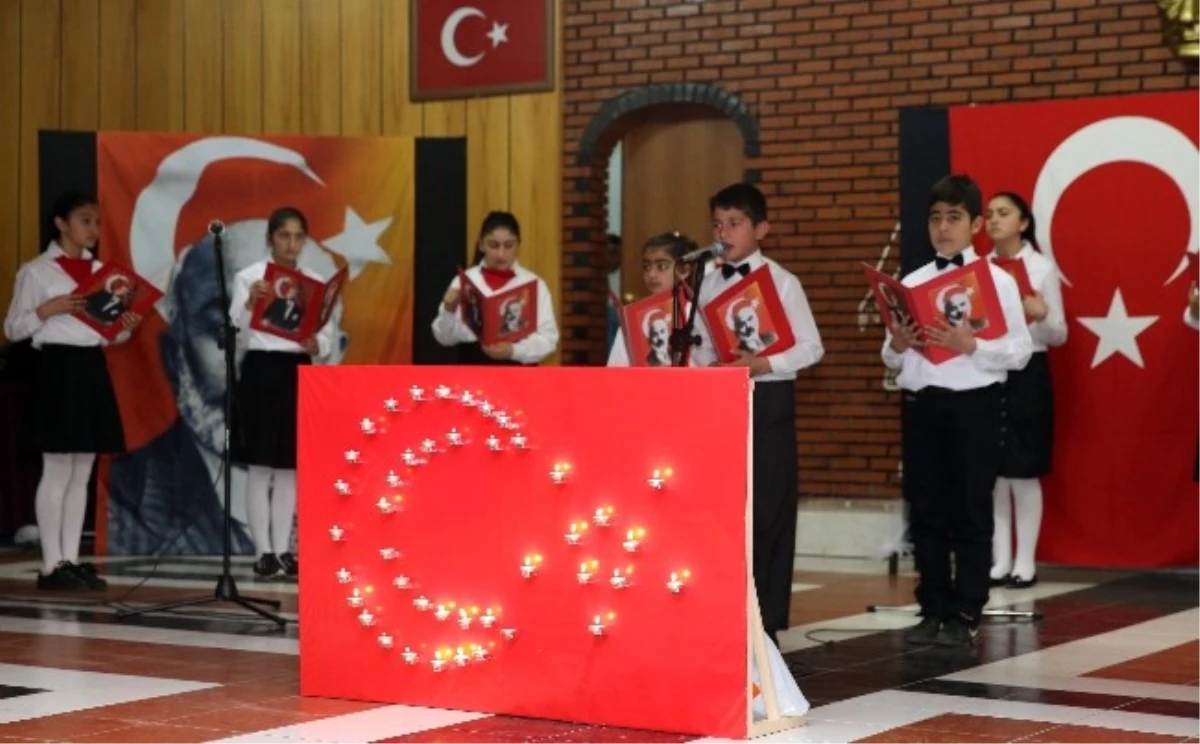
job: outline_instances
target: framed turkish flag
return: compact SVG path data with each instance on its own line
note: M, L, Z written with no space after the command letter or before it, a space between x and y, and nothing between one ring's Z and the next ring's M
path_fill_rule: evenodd
M412 0L410 31L410 98L415 101L458 98L551 90L555 82L554 30L555 24L554 0Z

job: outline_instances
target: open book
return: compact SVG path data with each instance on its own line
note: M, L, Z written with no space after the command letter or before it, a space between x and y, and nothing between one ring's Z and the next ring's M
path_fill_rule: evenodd
M263 279L271 286L268 294L253 307L250 325L252 329L260 331L300 343L313 336L327 323L345 285L348 274L347 268L343 266L327 283L312 278L298 270L289 269L274 263L268 263Z
M922 328L935 326L937 318L942 318L952 326L970 325L977 338L987 340L999 338L1007 333L1007 326L988 261L978 260L956 269L943 273L920 285L908 288L898 280L864 263L862 267L868 279L881 317L888 328L893 329L896 324L907 325L914 321ZM927 343L922 347L912 347L934 364L941 364L960 355L951 349Z
M144 315L164 295L159 289L138 274L116 262L107 262L97 271L93 273L87 282L79 285L73 295L84 298L85 304L81 310L74 311L72 315L91 327L111 342L124 328L121 317L128 312Z
M460 269L459 305L463 321L477 337L482 345L487 346L502 342L515 343L530 335L537 329L538 315L537 280L533 279L518 286L488 295Z
M769 266L764 264L727 289L702 307L702 311L720 362L727 363L735 361L742 352L757 356L767 356L787 350L795 344L795 337L769 271Z
M619 308L621 326L630 366L671 367L670 338L675 326L673 315L673 290L668 290L643 298Z

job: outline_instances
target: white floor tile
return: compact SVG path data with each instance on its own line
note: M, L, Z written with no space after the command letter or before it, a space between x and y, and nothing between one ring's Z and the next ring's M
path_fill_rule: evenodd
M45 692L0 700L0 724L177 694L220 686L214 684L150 677L142 677L37 667L0 664L0 684L39 688Z
M297 724L221 740L227 742L303 741L324 744L338 744L354 742L369 742L457 724L489 717L485 714L407 706L388 706L367 711L322 719L308 723Z
M7 632L103 639L156 644L247 651L288 655L299 655L298 640L281 637L242 635L145 627L46 619L6 617L0 616L0 632Z

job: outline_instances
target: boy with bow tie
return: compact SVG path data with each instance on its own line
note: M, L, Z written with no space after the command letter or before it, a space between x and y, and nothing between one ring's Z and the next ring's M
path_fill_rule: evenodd
M769 232L765 196L753 185L741 183L725 187L710 199L713 237L725 246L725 263L703 278L698 297L702 307L756 269L766 264L796 341L790 348L764 357L744 350L732 365L748 367L753 383L753 572L765 630L777 644L777 632L788 629L798 508L797 445L795 422L795 381L798 371L817 364L824 354L821 338L799 279L762 253L760 243ZM701 322L697 328L701 340L693 356L695 366L716 366L717 356L708 330Z
M1007 326L1005 336L992 340L977 339L970 323L953 325L940 317L937 325L920 329L915 322L890 324L881 353L886 367L898 370L897 382L903 392L902 442L903 494L909 506L909 525L920 582L915 593L922 609L922 621L904 635L908 643L965 646L974 644L982 610L988 599L993 525L992 497L1005 430L1001 415L1001 389L1009 371L1024 368L1033 350L1017 283L1002 269L988 262ZM928 231L937 256L902 280L907 287L920 285L941 273L979 260L971 241L983 226L981 190L969 176L951 175L934 184L929 197ZM916 350L927 343L958 351L960 355L936 366ZM951 572L951 552L956 570Z

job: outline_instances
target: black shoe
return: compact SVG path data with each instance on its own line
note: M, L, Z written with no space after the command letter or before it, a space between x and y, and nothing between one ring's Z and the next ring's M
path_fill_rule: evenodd
M255 575L261 578L272 578L284 574L284 567L274 553L264 553L254 565L253 568Z
M106 581L98 575L95 564L91 563L73 563L67 562L62 564L71 571L92 591L104 591L108 589L108 585Z
M940 620L934 617L927 616L923 618L919 624L905 631L904 636L904 641L909 644L918 645L928 645L933 643L935 638L939 633L940 628L942 624Z
M978 634L978 621L974 621L962 615L958 614L949 618L942 624L941 629L933 640L934 645L949 647L971 647L976 643Z
M1038 581L1036 574L1029 579L1024 579L1014 573L1009 579L1006 585L1007 588L1014 589L1024 589L1032 587L1036 585Z
M279 555L279 560L286 576L294 578L298 576L298 559L293 553L283 553Z
M1008 587L1013 578L1011 575L1006 575L999 578L990 578L989 583L991 588L1002 587Z
M51 574L38 573L36 584L38 590L72 592L83 592L90 591L89 585L74 571L70 569L66 563L59 563Z

